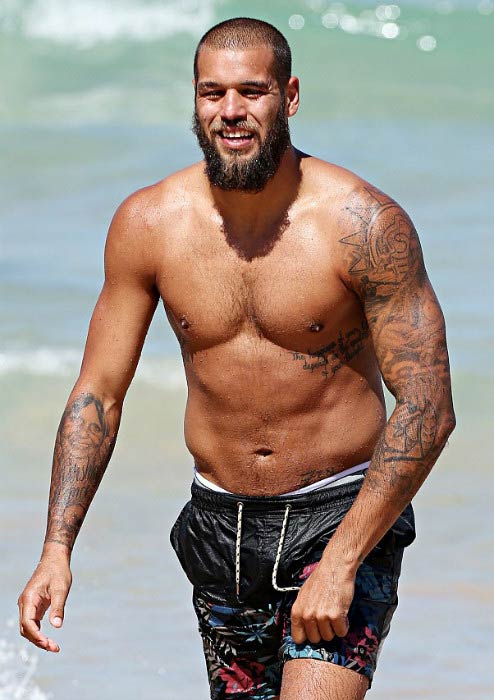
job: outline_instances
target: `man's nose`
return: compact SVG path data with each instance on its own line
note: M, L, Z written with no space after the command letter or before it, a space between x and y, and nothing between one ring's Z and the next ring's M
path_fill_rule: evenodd
M228 90L225 94L221 106L221 117L226 121L246 119L247 113L245 103L241 95L235 90Z

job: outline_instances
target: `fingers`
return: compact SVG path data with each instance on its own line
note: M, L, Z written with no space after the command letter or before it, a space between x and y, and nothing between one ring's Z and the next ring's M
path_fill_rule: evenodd
M343 613L338 616L332 619L331 623L334 631L334 634L339 637L343 637L346 636L349 630L349 623L348 616Z
M320 643L322 635L321 631L319 627L320 621L316 619L308 619L304 621L304 626L308 640L314 644ZM332 633L330 639L333 635Z
M39 563L35 571L20 596L18 601L20 617L20 634L38 647L55 653L60 651L59 645L41 631L41 622L47 610L51 605L50 622L56 628L60 628L63 622L65 604L71 586L72 578L69 565L66 559L46 555Z
M332 620L327 616L323 616L318 622L318 626L320 634L320 638L324 640L329 641L337 634Z
M52 597L50 614L49 618L52 625L56 628L60 628L63 625L64 611L65 604L67 599L68 591L59 590L53 593Z
M301 644L308 640L313 644L318 644L321 640L330 641L336 636L343 637L348 633L349 628L349 624L347 615L340 612L336 613L326 612L308 609L302 609L294 606L292 609L291 622L291 632L293 640L297 644Z
M59 652L60 648L56 642L45 635L41 632L41 621L48 606L45 600L40 599L37 605L32 601L20 598L19 602L20 618L20 634L38 647L47 651L55 652Z
M307 637L304 622L301 613L295 610L295 604L292 608L291 617L291 635L293 639L296 644L301 644L305 641Z

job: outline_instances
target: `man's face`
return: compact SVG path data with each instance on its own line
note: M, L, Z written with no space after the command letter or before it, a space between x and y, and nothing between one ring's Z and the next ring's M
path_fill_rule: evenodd
M64 431L73 453L76 457L91 455L100 448L104 438L104 431L96 407L92 403L81 408L75 415L70 414L65 418Z
M206 173L211 183L223 189L250 192L260 192L276 172L290 142L285 97L273 74L273 52L267 47L260 46L252 49L238 50L216 50L204 47L200 51L198 59L198 72L193 129L206 160Z

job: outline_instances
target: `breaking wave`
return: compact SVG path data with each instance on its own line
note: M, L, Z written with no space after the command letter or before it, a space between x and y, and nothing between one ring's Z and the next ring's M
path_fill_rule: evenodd
M62 349L57 349L46 347L41 347L36 349L0 352L0 377L16 374L44 377L76 377L80 366L82 355L80 350ZM147 357L142 358L138 367L134 381L143 382L158 388L168 390L182 389L186 386L183 368L178 359L167 357Z
M50 700L53 696L42 691L34 681L38 663L38 657L35 651L29 652L24 646L16 645L8 639L0 638L0 700ZM7 622L7 628L14 628L15 624L14 618Z
M126 39L141 41L151 41L184 32L199 34L212 23L214 16L214 3L210 0L185 0L162 2L140 2L136 0L121 0L117 3L110 0L33 0L28 3L18 0L5 0L0 11L0 28L8 32L16 31L28 38L49 40L64 44L74 44L85 49L98 43Z

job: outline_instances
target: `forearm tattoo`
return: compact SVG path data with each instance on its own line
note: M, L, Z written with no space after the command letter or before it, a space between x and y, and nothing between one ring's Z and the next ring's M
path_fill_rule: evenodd
M65 545L71 550L90 504L100 483L113 450L118 428L119 412L113 409L105 414L102 401L90 393L82 393L69 403L62 417L56 438L49 503L47 534L44 542L58 542Z
M391 494L404 507L411 499L431 469L453 426L449 368L443 316L425 271L420 244L414 226L404 211L383 193L369 186L353 196L346 209L345 218L351 222L352 230L340 240L345 256L350 280L362 303L372 336L377 357L385 383L396 398L396 406L376 448L365 487L387 496Z

